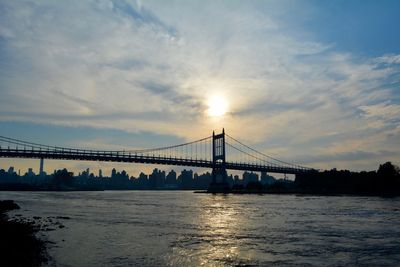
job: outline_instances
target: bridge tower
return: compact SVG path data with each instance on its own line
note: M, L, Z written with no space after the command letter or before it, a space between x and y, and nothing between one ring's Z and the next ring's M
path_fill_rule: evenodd
M229 191L230 187L227 181L227 175L225 163L226 162L225 138L224 128L221 134L216 134L213 130L212 152L213 160L212 181L208 188L208 192L217 193L225 193Z

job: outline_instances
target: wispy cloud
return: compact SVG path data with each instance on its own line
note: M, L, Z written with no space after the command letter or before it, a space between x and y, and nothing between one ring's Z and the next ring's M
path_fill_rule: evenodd
M380 63L393 64L400 64L400 55L383 55L385 56L378 57L376 60L376 62Z

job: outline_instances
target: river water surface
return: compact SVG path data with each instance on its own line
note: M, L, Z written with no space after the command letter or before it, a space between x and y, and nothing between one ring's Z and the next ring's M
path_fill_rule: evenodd
M31 218L38 216L43 218L63 216L57 219L66 227L43 233L44 238L55 243L50 245L49 252L53 260L48 265L53 266L167 266L319 266L367 265L380 266L400 266L400 198L328 196L264 195L223 195L197 194L187 191L106 191L102 192L0 192L0 199L13 199L21 206L21 210L10 212L11 216L20 215Z

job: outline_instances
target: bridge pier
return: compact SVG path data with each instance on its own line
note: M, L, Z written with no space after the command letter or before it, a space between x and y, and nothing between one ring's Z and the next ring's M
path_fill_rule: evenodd
M207 191L211 193L226 193L230 191L230 187L227 181L226 163L225 150L225 133L223 128L222 133L216 135L213 130L213 142L212 140L213 145L212 149L213 155L213 161L212 180Z

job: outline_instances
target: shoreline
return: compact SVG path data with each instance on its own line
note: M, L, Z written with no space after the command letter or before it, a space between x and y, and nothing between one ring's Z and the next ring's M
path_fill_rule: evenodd
M213 192L209 192L206 190L180 189L175 189L171 190L165 189L116 189L94 190L10 190L1 190L0 188L0 192L47 192L51 193L58 192L87 192L122 191L152 191L156 192L177 191L190 191L196 194L219 194L248 195L293 195L316 196L341 196L376 197L400 197L400 194L386 193L372 193L342 192L334 192L300 191L235 191ZM0 208L0 215L1 213L1 206Z
M383 194L371 193L352 193L334 192L330 193L312 192L291 191L283 192L275 191L277 192L265 191L239 191L217 192L209 192L206 190L198 190L193 192L193 193L200 194L223 194L228 195L226 194L241 195L293 195L316 196L344 196L367 197L400 197L400 195L398 194L387 194L381 193Z
M48 242L38 237L38 233L41 227L37 225L35 220L32 220L22 217L15 219L10 219L7 213L10 211L20 209L20 207L12 200L0 200L0 266L41 266L44 264L49 262L50 258L47 252L47 244Z

